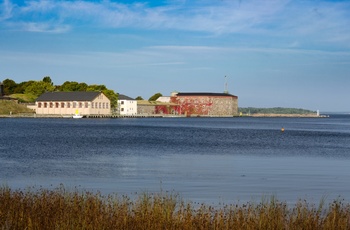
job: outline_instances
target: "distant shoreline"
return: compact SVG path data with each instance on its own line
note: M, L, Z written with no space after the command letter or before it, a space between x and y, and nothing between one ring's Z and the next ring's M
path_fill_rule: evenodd
M284 117L299 118L297 117L304 118L324 118L329 117L328 115L324 115L310 114L273 114L269 113L265 114L261 113L256 113L258 114L252 114L248 116L253 117Z
M87 115L83 117L86 118L183 118L187 116L160 114L151 114L125 115L118 115L112 114L114 115ZM287 118L325 118L329 117L328 115L306 114L282 114L262 113L258 113L254 114L237 116L233 116L234 117L263 117L276 118L280 117ZM0 114L0 118L62 118L66 119L71 117L64 115L43 115L23 113L21 114ZM201 116L192 115L187 118L199 117L204 118L210 117L215 118L227 118L232 116Z

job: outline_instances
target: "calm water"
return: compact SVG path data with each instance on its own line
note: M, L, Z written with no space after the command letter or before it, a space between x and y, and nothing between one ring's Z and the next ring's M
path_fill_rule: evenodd
M26 188L30 186L41 186L55 189L61 182L68 188L79 188L106 193L114 193L130 195L141 192L173 191L180 194L184 200L210 204L256 201L260 201L263 196L275 195L279 199L292 203L301 198L316 203L323 199L332 200L340 196L350 202L350 115L334 115L329 118L178 118L110 119L0 119L0 183L16 188ZM281 133L281 127L285 127L285 132Z

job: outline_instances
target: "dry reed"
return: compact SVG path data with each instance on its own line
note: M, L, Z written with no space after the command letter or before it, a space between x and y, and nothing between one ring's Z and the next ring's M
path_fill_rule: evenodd
M350 229L350 205L339 199L326 206L323 201L318 208L301 200L291 209L285 202L281 202L274 198L264 200L259 203L248 203L240 205L234 204L218 207L214 207L203 204L199 205L182 201L177 194L160 192L159 194L152 194L144 193L132 199L127 196L118 196L114 194L105 196L99 193L93 193L86 191L68 191L62 186L53 190L41 189L13 190L5 186L0 189L0 229L108 229L169 229L173 230L180 229L184 230L191 229L278 229Z

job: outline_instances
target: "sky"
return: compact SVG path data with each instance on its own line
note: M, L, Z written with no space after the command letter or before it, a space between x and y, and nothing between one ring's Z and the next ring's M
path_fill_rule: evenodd
M146 99L159 92L165 97L174 92L224 92L226 84L229 93L238 96L239 107L285 107L309 109L324 112L337 112L350 111L350 1L307 0L192 0L114 1L110 0L94 1L51 0L25 1L0 0L0 81L11 79L18 83L31 80L40 80L49 75L56 86L68 81L84 82L88 84L101 84L114 91L134 98L140 96Z

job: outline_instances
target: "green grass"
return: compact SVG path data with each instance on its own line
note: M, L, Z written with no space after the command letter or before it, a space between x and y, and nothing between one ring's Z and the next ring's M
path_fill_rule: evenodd
M16 99L21 102L28 102L32 103L35 102L35 101L37 98L38 97L31 94L11 94L10 97Z
M259 203L248 203L240 205L232 204L220 207L214 207L203 204L194 206L191 202L184 202L176 194L160 192L159 194L150 194L144 193L133 199L126 196L108 195L104 196L99 193L93 193L85 191L68 191L62 186L54 190L40 189L13 190L8 187L0 187L0 229L151 229L180 229L184 230L189 229L350 229L350 204L337 200L325 206L323 202L317 207L300 200L293 207L289 207L285 202L281 202L274 198L264 200Z
M29 109L24 105L18 104L17 102L9 100L0 100L0 114L2 114L9 115L11 111L12 114L28 113L32 113L34 112L30 109Z

